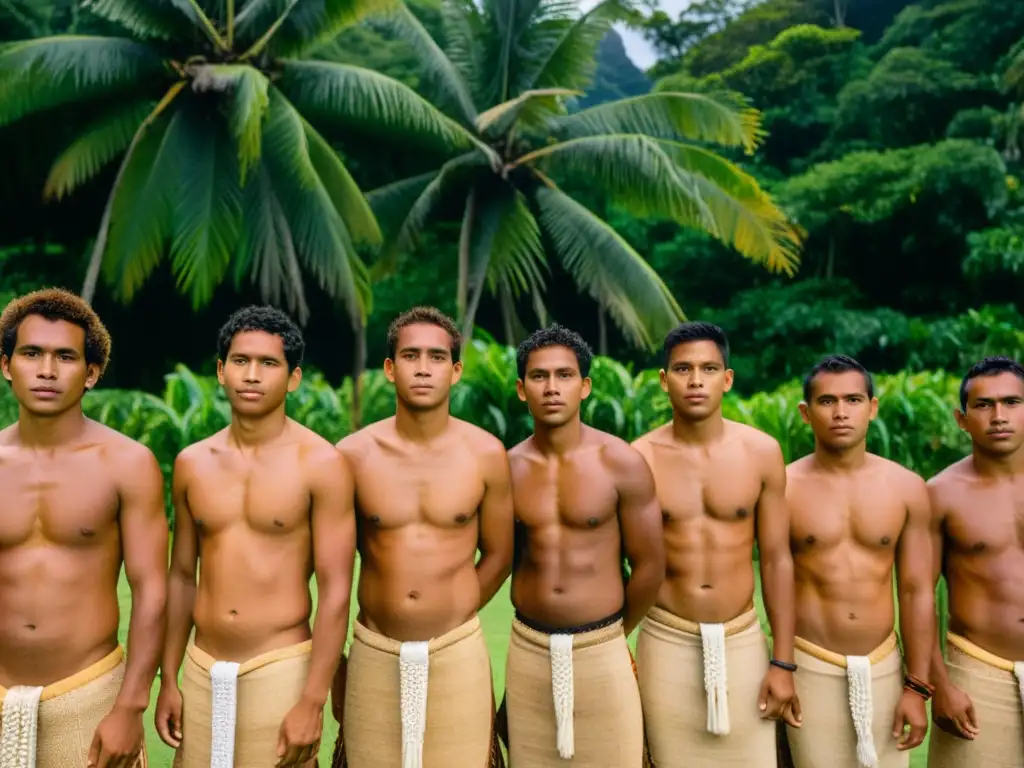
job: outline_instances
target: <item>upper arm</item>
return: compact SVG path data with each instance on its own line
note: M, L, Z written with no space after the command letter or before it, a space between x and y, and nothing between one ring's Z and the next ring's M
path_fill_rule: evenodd
M941 498L941 486L936 483L929 483L927 487L930 510L930 528L929 532L932 550L933 581L937 583L943 571L944 550L943 543L943 533L945 521L945 513Z
M513 546L513 526L514 516L510 465L504 446L491 437L481 454L481 468L484 484L484 493L479 510L479 547L482 553L505 553L511 562Z
M934 526L928 489L923 479L915 474L908 472L905 479L906 517L905 525L897 544L897 577L900 585L909 584L916 586L932 585L933 581L933 532Z
M619 500L619 519L623 549L623 553L631 565L643 561L660 563L664 568L665 552L661 509L658 502L653 475L645 459L634 447L623 445L614 448L611 452L616 471Z
M159 465L150 450L135 442L119 453L119 516L125 572L130 585L134 587L144 580L165 578L167 570L168 546L169 533L165 514L164 481Z
M310 470L311 520L311 532L313 544L314 566L318 582L328 578L338 580L348 589L351 585L356 545L356 529L354 499L354 478L348 462L340 451L333 447L326 447L317 453Z
M171 570L174 574L195 580L197 570L198 550L198 540L196 528L187 497L189 470L187 454L179 454L175 461L172 479L172 501L175 513L174 520L174 534L171 555Z
M759 552L764 560L770 560L776 556L791 556L790 547L790 515L786 498L787 478L786 468L780 445L773 439L762 447L759 453L762 475L762 488L757 507L757 535Z

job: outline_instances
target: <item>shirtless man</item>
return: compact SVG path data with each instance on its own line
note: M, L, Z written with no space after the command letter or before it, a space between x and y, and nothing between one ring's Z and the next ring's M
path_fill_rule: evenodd
M1006 768L1024 766L1024 734L1020 682L1024 674L1024 541L1024 366L1003 356L980 360L962 379L957 424L972 437L972 454L941 472L929 482L934 522L936 573L944 574L949 594L949 631L946 644L947 662L936 642L931 670L936 690L932 713L937 728L933 728L929 752L929 768Z
M346 763L354 768L392 768L399 765L427 768L484 768L500 757L493 726L494 699L489 655L477 614L497 592L512 570L513 517L508 462L502 443L487 432L449 415L449 391L461 375L460 336L452 320L433 308L418 307L401 314L389 327L384 371L396 392L396 415L347 436L337 445L354 467L360 557L359 614L347 664L339 671L332 699L342 731L336 747L335 766Z
M124 768L145 765L143 718L157 669L164 628L168 534L164 504L164 483L157 461L148 448L83 416L82 398L103 376L110 354L110 336L98 317L83 299L63 290L47 289L11 301L0 317L2 370L19 404L18 422L0 431L0 485L4 490L3 514L0 518L0 696L3 700L0 760L5 767L67 768L71 765L95 768ZM127 664L118 639L119 614L118 581L122 566L132 593ZM17 753L35 740L35 755Z
M176 522L169 588L167 636L155 724L162 739L177 750L175 768L204 768L223 765L316 766L325 705L347 634L355 547L355 527L352 480L345 461L331 443L285 416L286 396L300 385L304 343L298 327L284 313L269 307L248 307L235 312L221 329L218 341L218 377L231 407L231 425L182 451L175 463L173 488ZM316 619L310 631L311 600L310 579L315 573L318 593ZM178 670L185 658L180 690Z
M658 768L707 768L724 764L768 766L776 765L776 719L799 725L800 707L793 694L793 573L788 538L784 459L778 442L761 431L723 418L721 404L733 381L726 335L717 325L695 322L681 325L666 336L661 384L672 404L672 421L633 443L652 468L662 513L667 562L666 576L655 605L643 623L637 644L640 689L651 755ZM765 604L774 639L772 658L754 607L755 576L752 557L756 541L759 551Z
M840 355L825 358L806 375L800 412L816 438L814 452L788 466L788 493L796 584L797 627L796 632L797 691L805 714L804 728L788 733L795 768L854 768L859 765L889 768L909 765L909 750L923 742L927 730L926 701L930 696L929 665L935 626L930 530L930 507L925 483L919 476L890 461L866 452L868 426L878 412L871 376L856 360ZM906 678L895 632L894 565L896 572Z
M534 434L510 451L517 533L511 596L516 612L508 654L506 698L510 762L516 766L560 766L568 759L587 768L642 768L644 756L643 718L637 680L626 639L654 603L664 576L665 565L660 513L651 474L642 457L623 440L581 424L580 405L590 392L591 350L579 335L558 325L535 332L519 346L517 391L534 419ZM630 574L624 574L623 558L629 561Z

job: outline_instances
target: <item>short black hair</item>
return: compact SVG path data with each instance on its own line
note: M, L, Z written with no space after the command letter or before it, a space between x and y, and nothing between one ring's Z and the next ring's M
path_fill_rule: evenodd
M971 380L980 376L993 376L1008 372L1013 374L1024 382L1024 366L1014 359L1004 356L989 356L984 358L971 367L961 381L959 392L961 410L965 412L967 408L968 386Z
M529 355L539 349L555 346L565 346L575 353L582 378L586 378L589 374L593 355L592 349L578 333L558 324L554 324L545 328L535 331L518 346L517 353L517 369L519 378L524 379Z
M447 332L451 339L450 352L453 364L459 362L462 341L458 326L451 318L436 308L428 306L417 306L402 313L392 321L388 328L387 339L388 357L393 360L397 352L398 337L401 329L410 325L419 324L433 325L441 328Z
M251 331L260 331L281 337L289 372L302 364L305 348L304 338L297 324L284 312L274 307L253 305L238 310L232 314L220 329L218 337L218 353L221 360L226 359L233 338L239 333Z
M842 373L852 371L860 372L864 378L866 391L869 398L874 398L874 385L873 378L868 370L855 359L846 355L839 354L827 356L810 369L804 378L803 385L803 394L805 402L810 402L812 385L815 378L822 373Z
M728 366L729 358L729 344L727 336L723 329L712 323L694 321L683 323L668 333L663 343L664 360L667 367L670 362L672 351L681 344L698 341L713 341L718 348L723 360L723 364Z

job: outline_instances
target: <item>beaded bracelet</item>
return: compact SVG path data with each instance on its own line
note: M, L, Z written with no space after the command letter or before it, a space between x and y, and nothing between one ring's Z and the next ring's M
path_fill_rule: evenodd
M904 688L920 696L927 701L934 695L935 689L934 687L909 674L904 677Z

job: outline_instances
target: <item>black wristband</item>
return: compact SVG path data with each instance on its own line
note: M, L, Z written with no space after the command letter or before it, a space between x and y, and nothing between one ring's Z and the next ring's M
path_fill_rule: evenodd
M770 660L770 664L790 672L795 672L797 669L797 665L792 663L784 662L773 658Z

